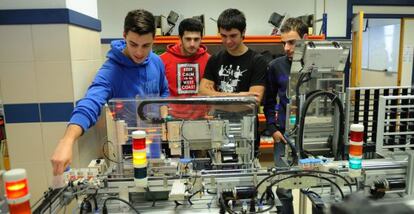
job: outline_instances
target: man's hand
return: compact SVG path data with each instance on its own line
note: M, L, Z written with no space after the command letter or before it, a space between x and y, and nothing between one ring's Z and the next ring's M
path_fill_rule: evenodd
M78 125L74 124L70 124L67 128L64 136L59 142L51 158L51 161L53 169L53 175L61 175L72 161L73 146L77 140L81 135L83 131L81 127Z
M236 95L241 96L254 96L257 103L261 102L260 101L260 94L257 92L241 92Z
M70 139L67 139L69 140L62 138L59 142L51 158L51 161L53 169L53 175L62 175L65 170L67 166L71 164L72 160L72 153L74 141Z
M280 131L275 131L277 132L274 132L272 136L274 140L275 143L279 143L282 142L286 144L287 143L286 140L283 135Z

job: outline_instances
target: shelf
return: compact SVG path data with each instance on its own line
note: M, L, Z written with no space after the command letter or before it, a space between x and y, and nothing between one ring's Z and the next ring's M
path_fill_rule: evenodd
M274 143L273 142L271 143L264 142L260 142L260 147L258 148L263 149L269 149L274 147Z
M258 118L260 123L265 122L266 122L266 119L264 114L262 113L263 114L258 114Z

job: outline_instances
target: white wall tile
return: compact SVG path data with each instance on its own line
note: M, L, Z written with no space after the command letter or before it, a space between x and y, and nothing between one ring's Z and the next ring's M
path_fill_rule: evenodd
M97 2L97 0L90 0L86 1L82 0L66 0L66 7L70 9L94 18L98 19Z
M90 47L92 51L92 60L102 59L101 58L101 41L100 32L94 31L90 31L91 43L91 47Z
M104 60L105 62L107 58L106 57L107 54L110 49L111 49L110 44L101 44L101 57L104 63Z
M63 137L65 131L67 126L67 122L50 122L46 123L45 122L41 123L41 130L42 134L43 146L44 151L46 160L49 160L53 153L59 140Z
M72 60L92 60L99 59L101 51L100 48L100 37L98 32L76 26L69 26L70 44L71 56Z
M77 145L79 153L77 153L79 160L79 167L87 167L91 160L94 159L103 157L102 152L102 146L107 141L107 136L105 114L103 113L100 117L96 125L88 130L79 140Z
M38 97L36 85L36 75L34 69L34 62L17 62L15 63L0 63L0 85L2 93L2 100L4 104L17 103L30 103L37 102L37 97Z
M29 25L0 25L0 33L1 37L0 42L0 62L7 62L28 61L33 61L34 58L32 41L31 26Z
M50 159L59 141L63 136L67 126L67 122L51 122L49 123L41 123L42 136L43 144L43 148L45 156L46 163L45 166L46 176L47 174L48 184L51 185L52 184L52 180L51 180L53 172L52 166L50 162Z
M374 87L380 85L377 83L380 83L382 87L383 86L397 86L397 78L398 74L397 73L373 71L362 69L361 75L360 86L363 87Z
M76 101L82 98L85 94L88 88L92 82L97 72L101 65L101 61L99 60L90 60L86 61L82 60L74 60L76 61L72 61L72 74L74 94L74 101Z
M38 97L39 102L73 102L73 86L71 68L70 61L36 61L35 64L35 69L37 81Z
M45 169L45 164L42 162L32 162L30 163L19 163L15 164L12 168L14 169L18 168L22 168L26 170L27 175L28 179L29 191L31 195L30 201L31 205L32 205L42 197L44 192L47 190L49 186L47 182L50 175L46 174Z
M74 60L89 60L91 56L91 51L89 48L89 36L86 31L87 30L83 30L83 28L75 26L69 26L69 32L70 38L69 36L71 55L71 59Z
M49 24L47 25L33 25L32 28L33 40L34 52L34 56L35 60L40 61L65 61L70 59L70 54L69 37L68 26L70 25L64 24Z
M0 9L27 9L29 8L34 9L55 8L66 8L66 0L42 0L30 1L30 2L26 0L1 0Z
M14 123L6 125L6 130L8 141L8 145L10 160L11 167L14 168L16 163L46 162L43 143L42 134L40 123Z

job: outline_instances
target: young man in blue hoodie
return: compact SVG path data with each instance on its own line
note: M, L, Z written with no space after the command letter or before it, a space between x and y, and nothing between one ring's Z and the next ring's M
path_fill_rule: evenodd
M151 51L155 35L155 18L151 13L145 10L135 10L129 12L125 18L124 25L123 40L119 40L111 42L111 49L108 53L106 62L101 67L83 99L79 100L72 114L69 124L63 137L59 142L51 158L54 175L59 175L63 173L65 168L71 163L73 146L79 137L88 129L95 124L101 112L102 107L109 99L116 98L134 98L137 96L147 97L148 95L165 97L169 96L168 85L165 75L164 65L159 57Z

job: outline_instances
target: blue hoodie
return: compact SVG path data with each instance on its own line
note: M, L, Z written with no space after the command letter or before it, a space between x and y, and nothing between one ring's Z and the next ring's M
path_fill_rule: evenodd
M165 75L165 68L160 58L151 51L147 58L142 63L136 64L121 52L127 46L124 40L111 41L111 49L108 53L106 62L102 66L87 91L85 97L78 101L76 106L72 114L69 124L76 124L82 127L83 132L95 124L101 112L102 106L109 100L113 98L134 98L137 96L158 96L165 97L169 96L168 85Z

